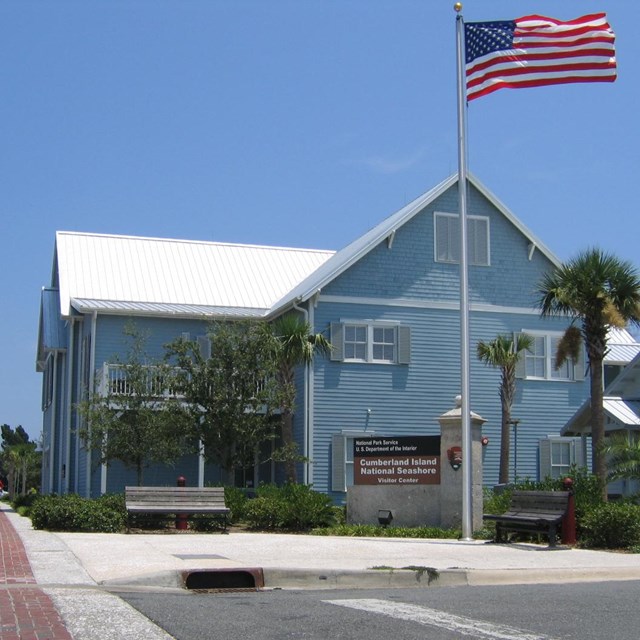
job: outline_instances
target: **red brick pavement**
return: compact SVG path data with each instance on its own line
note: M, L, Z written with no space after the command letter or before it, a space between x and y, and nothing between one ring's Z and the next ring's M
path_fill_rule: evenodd
M0 510L0 640L72 640L72 636L67 630L50 597L37 586L22 542L5 513Z

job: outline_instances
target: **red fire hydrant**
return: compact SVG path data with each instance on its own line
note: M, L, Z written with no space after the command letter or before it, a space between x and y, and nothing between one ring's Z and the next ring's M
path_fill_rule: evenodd
M188 514L176 514L175 525L176 530L188 530ZM186 487L186 478L183 476L178 476L177 481L177 487Z
M576 545L576 534L575 499L573 485L573 481L570 477L563 480L563 486L565 490L569 492L567 509L563 518L561 530L562 534L562 543L568 545Z

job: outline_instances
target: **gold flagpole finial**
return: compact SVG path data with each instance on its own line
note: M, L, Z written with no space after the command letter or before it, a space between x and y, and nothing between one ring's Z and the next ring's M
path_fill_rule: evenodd
M462 3L460 2L456 2L454 5L454 10L459 13L460 12L462 11Z

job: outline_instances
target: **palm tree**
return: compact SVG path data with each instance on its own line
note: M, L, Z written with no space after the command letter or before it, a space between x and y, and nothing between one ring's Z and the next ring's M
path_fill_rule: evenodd
M322 333L312 334L310 325L293 314L287 314L276 320L273 325L273 331L279 345L277 356L278 364L278 378L282 395L282 416L281 431L283 448L287 454L285 460L286 481L297 482L296 461L294 456L293 417L296 397L295 376L295 370L297 366L310 364L315 354L328 354L331 349L330 343Z
M603 448L603 452L607 457L609 471L608 475L608 479L612 481L620 479L627 479L640 480L640 439L633 437L631 433L626 432L617 434L609 439Z
M499 484L509 483L510 434L511 416L511 410L515 393L516 383L516 368L525 350L530 350L533 343L533 338L526 334L518 334L516 338L508 335L499 335L493 340L487 343L480 341L477 346L477 355L480 360L488 365L500 368L501 372L501 381L499 391L501 403L501 440L500 451Z
M572 317L572 323L560 341L555 366L560 366L570 357L577 361L581 344L585 345L590 374L591 423L593 446L593 473L603 482L603 497L606 501L607 462L604 450L603 372L603 362L607 349L607 330L609 326L623 327L630 323L640 324L640 278L631 263L617 258L594 247L579 254L571 260L545 275L538 286L539 304L542 316L560 315Z

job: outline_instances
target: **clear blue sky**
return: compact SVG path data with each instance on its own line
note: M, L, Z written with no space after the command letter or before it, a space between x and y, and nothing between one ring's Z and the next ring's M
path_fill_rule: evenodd
M0 369L0 423L22 424L34 439L41 433L40 375L34 373L40 288L49 283L55 230L70 230L332 249L338 249L452 173L457 167L455 59L455 14L450 0L2 0L0 7L0 250L2 365ZM615 0L466 1L463 13L467 21L510 19L533 12L562 19L605 10L617 35L618 79L617 83L500 91L474 101L469 108L469 168L562 260L594 244L638 265L638 88L640 84L640 3Z

